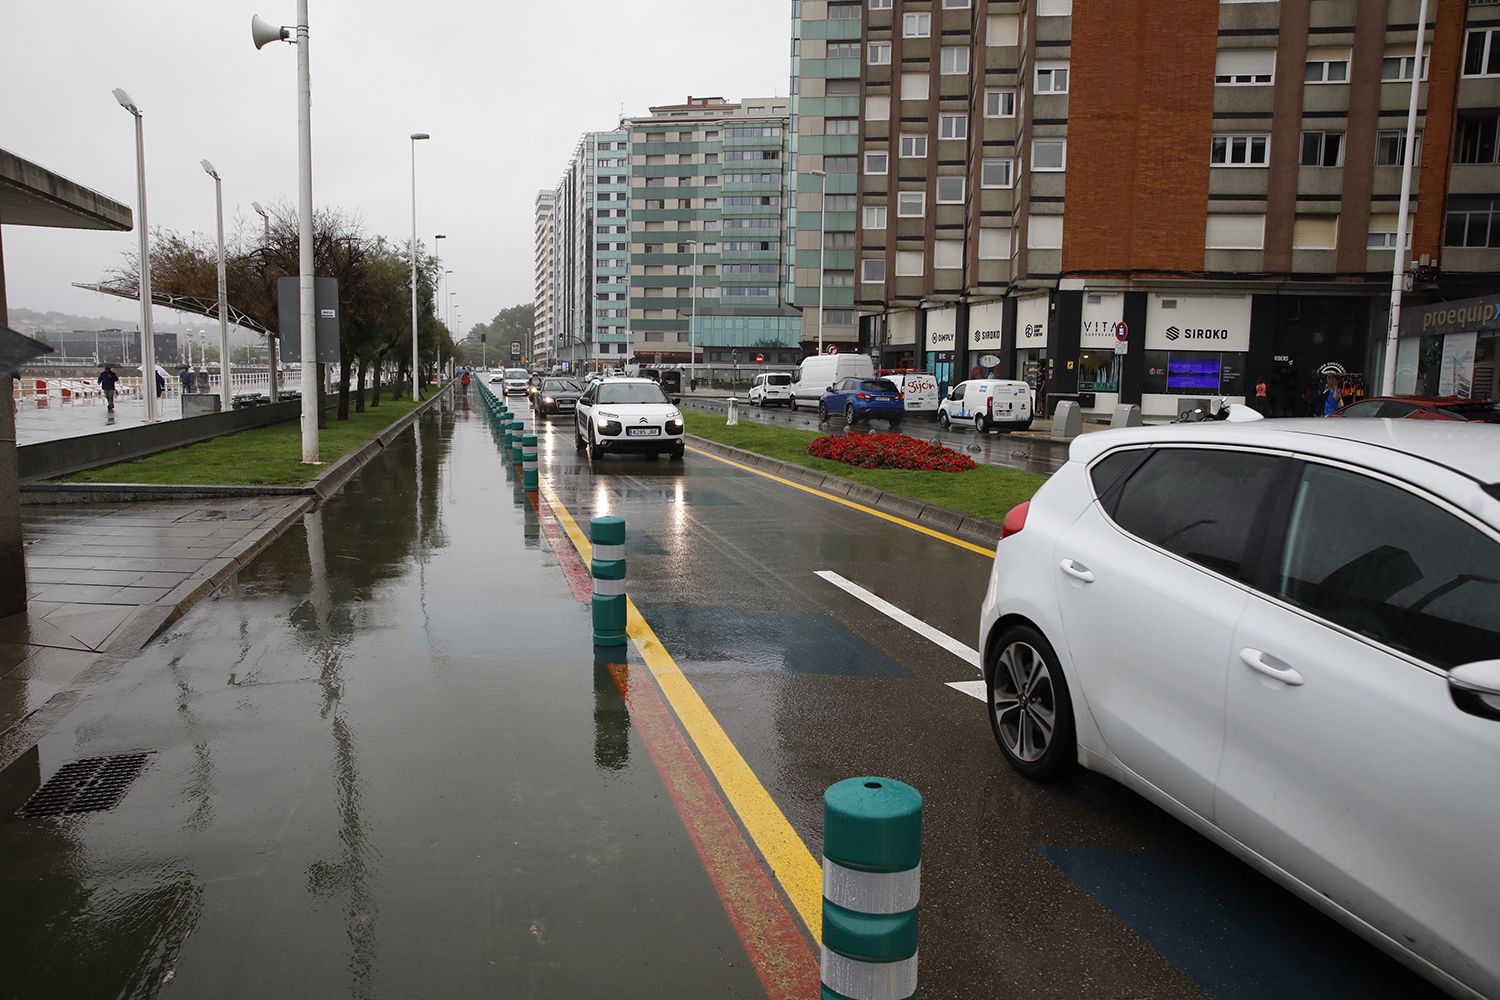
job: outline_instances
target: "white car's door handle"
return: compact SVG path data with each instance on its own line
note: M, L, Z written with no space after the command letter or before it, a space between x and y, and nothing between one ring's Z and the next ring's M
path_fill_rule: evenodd
M1060 569L1066 574L1073 578L1085 583L1092 583L1095 579L1094 574L1086 567L1071 559L1063 559L1060 564Z
M1239 654L1242 662L1253 670L1286 685L1295 687L1303 685L1304 681L1299 672L1289 666L1279 665L1268 661L1267 653L1251 648L1243 648Z

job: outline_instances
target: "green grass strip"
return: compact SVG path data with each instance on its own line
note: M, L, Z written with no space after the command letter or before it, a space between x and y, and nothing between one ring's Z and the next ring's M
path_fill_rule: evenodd
M981 517L999 523L1013 506L1030 498L1046 479L1045 475L983 464L967 472L935 472L883 469L866 469L813 457L806 453L807 444L820 435L814 432L747 421L730 428L723 417L685 410L687 433L887 491Z
M301 461L301 438L300 419L243 431L129 461L77 473L62 478L62 482L207 485L303 485L331 464L373 439L400 418L410 413L417 405L409 399L394 401L386 399L376 408L369 408L362 414L351 411L347 421L335 420L331 408L327 414L327 427L319 432L319 465L304 465Z

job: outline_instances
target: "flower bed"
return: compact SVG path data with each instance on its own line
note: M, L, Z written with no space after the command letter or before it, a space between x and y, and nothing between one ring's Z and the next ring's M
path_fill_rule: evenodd
M918 471L961 472L975 469L975 462L967 456L946 447L900 434L837 434L818 437L807 445L809 455L867 469L893 469Z

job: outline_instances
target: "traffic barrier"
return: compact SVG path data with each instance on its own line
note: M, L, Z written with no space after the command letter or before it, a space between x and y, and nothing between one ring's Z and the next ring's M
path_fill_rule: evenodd
M522 444L522 437L524 426L521 420L512 420L510 424L512 432L511 437L511 463L519 469L523 464Z
M534 433L522 435L523 473L523 485L526 492L533 493L538 492L538 465L537 438Z
M922 797L915 788L890 778L864 777L837 782L825 791L821 966L822 1000L907 1000L916 994L922 817Z
M732 397L728 400L726 426L735 426L740 422L736 398Z
M513 444L512 437L512 422L507 414L502 413L500 419L500 426L502 433L502 456L505 461L509 461Z
M626 600L625 521L617 515L591 518L589 532L592 548L591 575L593 579L592 613L594 646L599 647L620 647L626 645Z

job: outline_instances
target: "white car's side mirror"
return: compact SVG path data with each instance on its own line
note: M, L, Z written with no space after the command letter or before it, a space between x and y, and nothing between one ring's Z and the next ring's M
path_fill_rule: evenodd
M1452 668L1449 673L1450 693L1457 707L1469 714L1493 720L1500 721L1500 660L1489 660L1465 664Z

